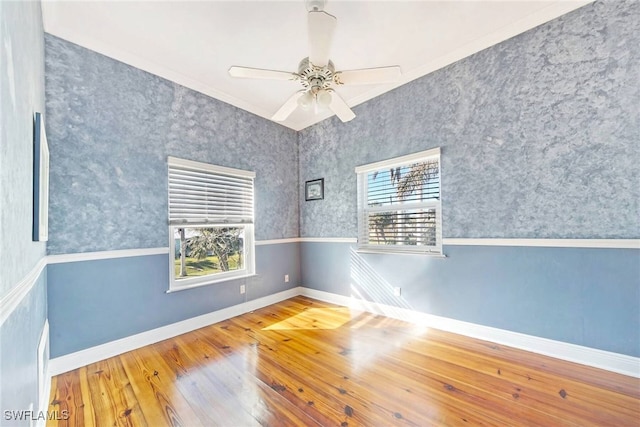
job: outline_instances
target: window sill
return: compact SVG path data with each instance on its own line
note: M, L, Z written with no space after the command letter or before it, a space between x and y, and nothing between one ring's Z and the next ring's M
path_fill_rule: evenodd
M438 253L434 253L415 251L405 251L399 250L395 251L391 250L384 250L366 249L357 249L356 251L357 253L372 254L378 254L401 255L410 255L425 256L435 258L447 258L446 254Z
M243 280L257 276L257 274L253 273L250 274L239 276L208 280L206 281L179 286L170 287L165 293L167 294L191 289L213 285L231 281L239 280Z

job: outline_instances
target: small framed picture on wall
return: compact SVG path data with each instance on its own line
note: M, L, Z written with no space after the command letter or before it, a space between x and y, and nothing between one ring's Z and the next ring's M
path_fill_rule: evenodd
M324 198L324 178L312 180L305 182L305 201L320 200Z

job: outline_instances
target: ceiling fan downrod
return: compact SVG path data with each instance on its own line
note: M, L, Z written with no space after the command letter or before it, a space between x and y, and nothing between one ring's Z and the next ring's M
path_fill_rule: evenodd
M317 11L323 11L326 4L326 0L305 0L305 2L306 8L308 12Z

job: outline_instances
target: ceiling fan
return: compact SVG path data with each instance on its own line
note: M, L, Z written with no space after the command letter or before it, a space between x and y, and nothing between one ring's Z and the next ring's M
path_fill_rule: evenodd
M328 108L344 122L348 122L354 118L355 114L334 89L334 86L357 84L372 84L392 82L397 80L401 74L400 66L393 66L353 70L336 71L333 63L329 58L329 51L337 22L337 18L323 11L325 0L306 0L308 15L308 25L309 57L302 59L299 64L297 72L292 72L234 66L230 67L228 71L231 77L261 79L286 80L298 81L304 88L293 94L271 118L275 121L284 121L298 107L304 110L314 109L316 113L321 109Z

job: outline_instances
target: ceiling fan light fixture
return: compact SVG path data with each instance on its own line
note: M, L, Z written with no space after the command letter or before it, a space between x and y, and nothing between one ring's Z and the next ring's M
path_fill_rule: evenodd
M332 101L332 97L330 93L326 90L321 90L317 93L316 98L316 100L318 104L318 106L324 109L328 108Z
M297 102L301 109L302 109L307 112L311 108L313 104L314 98L313 94L309 91L308 91L298 98Z

